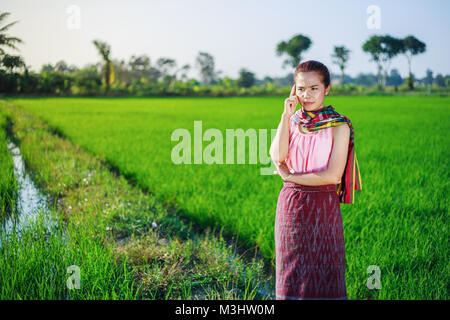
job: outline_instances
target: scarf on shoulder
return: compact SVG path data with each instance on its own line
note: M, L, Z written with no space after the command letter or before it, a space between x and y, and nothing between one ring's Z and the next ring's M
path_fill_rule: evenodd
M354 191L362 189L360 172L354 146L355 146L354 139L355 136L353 127L349 118L336 112L333 107L330 105L319 110L313 111L306 111L303 107L293 115L293 120L305 130L310 132L340 125L344 122L347 123L350 128L350 137L348 155L344 172L340 183L337 188L340 203L354 204Z

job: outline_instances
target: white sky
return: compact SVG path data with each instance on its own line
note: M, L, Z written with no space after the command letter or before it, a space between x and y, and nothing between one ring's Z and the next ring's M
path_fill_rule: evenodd
M12 12L7 22L21 21L9 30L9 34L21 38L25 43L19 46L21 55L33 70L38 71L43 64L56 62L62 59L79 67L101 60L92 42L98 38L112 45L112 58L128 60L131 55L148 54L153 64L160 57L174 58L180 67L188 62L192 67L199 51L206 51L214 56L217 70L222 70L224 75L237 77L239 69L244 67L255 73L258 78L284 76L292 70L282 68L283 57L276 56L275 50L277 43L300 33L309 36L314 44L304 53L303 60L314 59L323 62L335 73L339 73L337 66L331 63L331 55L334 45L344 45L352 51L346 73L355 76L360 72L376 72L376 67L360 46L373 34L387 34L401 38L411 34L427 44L427 52L413 58L412 71L418 77L425 76L426 69L430 68L435 73L450 74L450 64L448 60L450 20L450 1L356 0L289 1L239 0L216 1L212 0L127 0L38 0L2 0L1 11ZM367 24L370 15L366 11L371 4L380 7L381 29L368 29ZM407 61L403 55L393 59L392 67L397 68L402 76L407 76ZM66 10L73 5L80 9L79 29L70 29L67 24L74 21L75 16ZM197 76L197 72L191 71L190 76Z

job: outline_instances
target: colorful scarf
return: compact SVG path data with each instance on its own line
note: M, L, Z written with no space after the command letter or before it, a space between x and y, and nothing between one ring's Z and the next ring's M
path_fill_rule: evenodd
M354 191L362 189L360 172L354 146L354 130L349 118L336 112L333 107L330 105L319 110L313 111L306 111L303 107L293 115L293 120L303 128L304 130L312 132L330 127L341 125L342 122L346 122L350 128L350 137L347 161L343 176L337 190L340 202L352 204L354 203Z

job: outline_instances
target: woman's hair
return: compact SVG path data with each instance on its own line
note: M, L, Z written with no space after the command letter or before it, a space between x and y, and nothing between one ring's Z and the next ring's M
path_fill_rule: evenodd
M325 65L318 61L313 60L309 60L299 64L296 68L294 74L294 82L299 72L316 72L320 74L322 78L322 82L327 88L330 83L330 74L328 69Z

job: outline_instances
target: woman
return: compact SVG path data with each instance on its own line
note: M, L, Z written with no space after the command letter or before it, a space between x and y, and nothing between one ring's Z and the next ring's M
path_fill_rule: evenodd
M361 190L361 181L354 146L354 134L352 124L348 118L336 112L332 106L324 107L323 102L330 89L330 76L327 67L318 61L309 60L298 65L294 74L294 84L289 98L285 100L284 110L277 132L270 149L271 158L284 182L278 199L275 224L276 266L276 299L348 299L345 284L345 252L343 227L339 203L354 203L354 190ZM298 102L303 107L295 112Z

